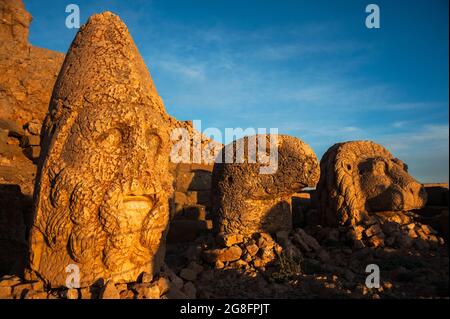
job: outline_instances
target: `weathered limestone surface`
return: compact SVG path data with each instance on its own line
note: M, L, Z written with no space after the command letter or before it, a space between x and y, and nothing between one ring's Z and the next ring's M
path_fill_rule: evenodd
M52 89L65 54L33 46L28 42L28 32L32 17L25 9L22 1L0 0L0 118L13 120L22 125L33 119L43 119L47 111Z
M291 195L306 187L314 187L319 178L319 166L317 158L312 149L302 141L294 137L283 135L278 135L277 142L278 152L277 169L275 173L262 175L260 169L264 164L248 162L250 158L246 152L243 163L236 161L236 150L231 163L215 163L212 176L213 210L216 231L249 235L256 232L264 232L273 233L280 230L290 230L292 226ZM226 146L224 153L242 146L247 148L249 139L246 137ZM270 145L269 135L265 135L266 145Z
M390 152L382 146L370 141L353 141L333 145L325 154L321 161L321 177L317 189L319 206L323 224L335 226L339 224L357 224L370 213L384 211L405 211L422 208L426 201L426 194L422 185L412 178L407 171L407 167L401 160L394 158Z
M81 286L88 286L99 280L119 282L133 282L142 272L157 273L164 258L165 236L169 220L168 200L172 190L172 180L168 170L170 145L164 105L156 90L149 73L125 25L116 15L107 12L94 16L81 28L71 46L62 67L51 99L49 113L44 121L41 144L43 153L39 162L35 194L35 214L30 243L30 277L35 275L54 287L65 285L67 275L66 268L69 264L79 265Z
M335 144L326 152L321 161L321 175L317 190L317 194L320 224L333 227L346 226L349 230L347 236L355 245L361 247L368 243L372 246L392 245L396 242L404 243L402 236L414 237L415 228L412 216L406 214L406 212L424 207L426 202L426 193L423 186L407 173L407 166L401 160L394 158L390 152L382 146L370 141L354 141ZM408 229L407 224L413 228L412 232ZM427 234L423 240L429 239Z

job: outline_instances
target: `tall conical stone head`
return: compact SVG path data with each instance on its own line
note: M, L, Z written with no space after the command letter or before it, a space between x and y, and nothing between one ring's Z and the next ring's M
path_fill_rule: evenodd
M53 287L72 285L88 286L100 280L106 281L125 282L135 281L142 272L154 273L158 271L164 257L165 237L169 219L168 199L172 191L171 180L168 172L169 150L169 133L164 106L154 86L149 73L124 23L114 14L107 12L93 16L79 31L68 52L54 88L42 135L42 149L35 189L35 215L30 237L30 275L39 277ZM79 271L78 277L71 273L74 269Z

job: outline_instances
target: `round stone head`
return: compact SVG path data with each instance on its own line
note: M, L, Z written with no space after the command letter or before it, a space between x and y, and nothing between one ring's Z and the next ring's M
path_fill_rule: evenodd
M394 158L390 152L382 146L370 141L354 141L335 144L325 153L321 161L321 174L317 189L319 209L323 224L336 226L338 224L357 224L366 213L389 211L406 211L423 208L426 201L426 194L423 186L410 176L407 170L407 166L401 160Z
M274 134L258 134L240 139L225 146L215 163L212 175L212 191L213 213L216 231L249 235L258 232L265 232L274 233L281 230L292 230L292 218L291 199L292 195L306 187L314 187L319 179L319 165L316 155L308 145L299 139L291 136Z

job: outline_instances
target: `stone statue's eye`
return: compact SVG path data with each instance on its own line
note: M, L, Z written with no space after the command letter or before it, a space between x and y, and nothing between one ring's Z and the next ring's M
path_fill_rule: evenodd
M373 171L374 175L384 175L387 167L386 168L386 163L383 161L376 161L373 167Z
M408 165L399 159L397 158L395 158L391 160L393 161L393 162L401 166L403 169L404 170L407 172L408 170Z
M113 128L100 135L98 139L100 146L101 147L106 150L112 150L118 147L122 141L122 133L119 129L115 128Z
M155 153L156 154L159 150L162 141L160 136L155 132L153 130L149 129L146 133L146 140L150 151Z

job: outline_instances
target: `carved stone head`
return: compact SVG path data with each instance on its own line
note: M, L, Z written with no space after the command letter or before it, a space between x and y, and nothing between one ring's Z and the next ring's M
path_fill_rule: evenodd
M258 134L240 139L225 146L221 153L216 160L212 174L212 191L213 215L216 232L238 233L249 236L257 232L265 232L274 233L281 230L292 230L292 218L291 199L292 195L306 187L314 187L319 179L319 163L315 154L308 144L295 137L286 135L268 134ZM250 149L256 144L258 161L254 160ZM269 148L271 154L266 161L261 158L259 152L268 153ZM260 169L268 166L276 168L265 172ZM227 162L227 154L232 154ZM238 156L240 149L242 156Z
M390 152L380 145L369 141L354 141L335 144L326 152L321 161L321 175L317 189L320 212L323 224L331 225L344 224L357 224L366 213L370 213L386 211L406 211L423 208L426 201L426 194L422 185L409 175L406 165L401 160L394 158Z
M168 199L171 193L171 182L168 167L170 145L163 104L154 87L147 69L126 27L118 17L108 12L91 17L86 25L81 28L70 48L54 88L48 115L44 124L42 151L35 190L35 218L31 234L30 257L30 269L53 287L65 285L67 274L65 269L70 263L79 266L81 286L87 286L100 279L121 282L135 281L141 272L156 272L163 260L166 230L169 220Z

